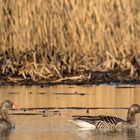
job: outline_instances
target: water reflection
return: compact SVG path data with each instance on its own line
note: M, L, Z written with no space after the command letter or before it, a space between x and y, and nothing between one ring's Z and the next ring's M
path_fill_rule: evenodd
M137 136L136 131L138 130L134 129L127 129L126 132L127 135L127 139L130 139L137 140Z
M57 108L62 107L60 108L67 107L83 107L87 108L100 107L106 108L107 107L128 107L134 103L140 104L140 86L134 86L130 88L117 88L113 86L63 86L59 86L41 87L34 87L36 86L28 87L24 86L20 87L0 87L0 104L3 100L8 99L13 100L15 104L22 108L37 108L52 107ZM93 139L100 140L117 140L140 139L140 129L133 129L121 131L107 131L79 130L75 125L68 121L72 115L109 115L119 117L126 120L127 109L91 109L86 110L86 109L82 110L70 109L57 109L55 110L48 110L44 112L44 117L41 115L15 115L11 115L12 120L14 120L16 127L14 131L6 131L0 133L0 139L5 140L26 140L39 139L43 140L47 139L54 140L58 139L65 140L80 140L84 139L89 140L95 140ZM138 122L140 122L140 115L137 115Z
M121 140L138 140L140 138L138 134L139 132L140 134L140 131L136 129L125 129L127 130L117 131L118 130L109 131L89 130L81 131L81 130L79 131L78 129L77 134L80 139L81 139L89 137L97 140L103 139L107 140L105 139L109 139L118 140L116 139Z
M13 130L3 130L1 131L0 132L0 140L9 140L10 135L12 131Z
M77 86L73 86L73 88L70 87L72 86L63 86L59 85L61 86L43 87L45 88L38 87L32 86L34 87L28 87L24 86L20 87L1 87L0 90L0 102L4 100L5 99L10 99L14 101L21 107L127 107L131 105L133 103L140 103L140 95L139 90L140 92L140 87L136 86L132 88L117 88L113 86L93 86L89 87Z

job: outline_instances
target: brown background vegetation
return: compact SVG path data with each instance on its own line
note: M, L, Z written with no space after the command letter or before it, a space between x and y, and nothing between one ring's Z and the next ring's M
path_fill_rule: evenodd
M130 70L131 78L136 76L137 67L140 63L140 10L140 0L63 0L1 0L0 3L0 75L11 77L21 78L35 80L41 80L60 79L66 76L77 76L87 74L94 71L104 71L113 70L118 68L122 70Z

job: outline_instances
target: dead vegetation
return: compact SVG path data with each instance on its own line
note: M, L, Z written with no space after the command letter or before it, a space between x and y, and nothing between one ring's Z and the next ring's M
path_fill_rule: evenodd
M106 71L118 69L122 70L130 70L129 74L131 78L139 78L140 50L140 8L139 10L140 0L87 0L34 0L0 0L0 76L7 76L10 80L29 79L33 81L50 81L59 80L61 81L70 79L82 79L89 78L89 74L94 71Z

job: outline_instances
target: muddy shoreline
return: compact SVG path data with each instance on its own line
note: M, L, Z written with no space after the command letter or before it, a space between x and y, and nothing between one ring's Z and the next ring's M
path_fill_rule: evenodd
M135 76L131 77L130 72L130 70L121 71L119 70L112 70L110 71L104 71L106 72L101 71L89 72L91 73L75 76L71 76L65 77L58 79L50 79L50 81L44 81L42 80L34 81L29 78L30 79L26 79L20 78L15 76L15 77L4 76L0 76L0 86L7 86L22 85L26 85L33 86L31 85L45 86L58 85L62 84L69 85L93 85L106 84L110 85L127 84L140 84L140 77L139 73L136 73Z

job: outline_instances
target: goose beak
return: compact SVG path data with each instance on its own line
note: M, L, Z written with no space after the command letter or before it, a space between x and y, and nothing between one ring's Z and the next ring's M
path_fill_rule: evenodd
M19 109L19 107L13 103L12 109Z

